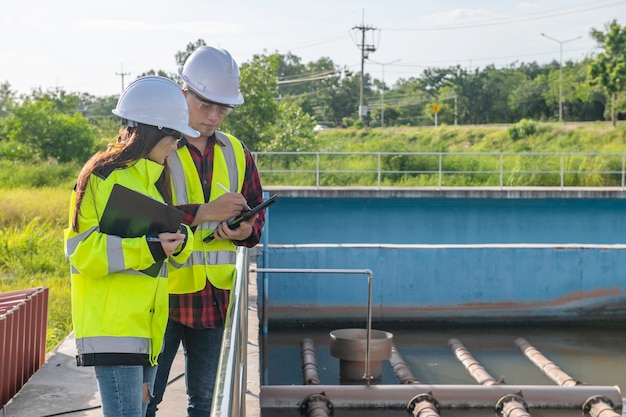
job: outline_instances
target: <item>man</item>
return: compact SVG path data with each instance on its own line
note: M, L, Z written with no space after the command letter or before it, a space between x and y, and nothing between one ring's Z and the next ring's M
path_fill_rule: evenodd
M235 274L235 260L236 246L252 247L259 242L265 214L257 214L234 230L229 229L225 221L262 202L262 189L256 165L251 154L238 139L217 130L224 119L234 106L244 101L239 88L239 68L227 51L203 45L193 52L179 70L189 110L190 125L202 134L197 138L187 137L181 141L177 150L168 156L168 163L172 172L175 204L185 213L184 221L194 229L194 252L189 261L175 272L179 275L170 281L169 317L152 398L148 407L147 417L153 417L163 397L172 363L181 341L184 348L189 417L209 417L230 290ZM215 237L207 243L203 240L212 233Z

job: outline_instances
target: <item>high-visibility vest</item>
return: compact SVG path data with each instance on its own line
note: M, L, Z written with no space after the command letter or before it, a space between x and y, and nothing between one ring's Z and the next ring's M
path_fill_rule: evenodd
M163 202L162 197L154 184L162 173L163 166L147 159L141 159L130 167L116 170L101 176L95 173L90 176L81 205L78 219L79 233L68 227L64 232L65 254L70 263L71 273L71 284L72 316L77 348L77 361L79 365L156 365L161 348L168 316L168 301L167 280L169 263L166 259L156 278L140 272L154 264L155 260L144 237L126 238L99 233L99 222L114 184L118 183ZM186 226L189 244L178 254L170 258L182 264L191 253L193 244L190 229ZM70 208L70 226L74 211L75 192L73 192Z
M195 231L193 252L186 262L170 272L169 279L169 291L173 294L192 293L204 289L207 279L218 289L231 289L235 275L236 246L231 240L214 240L206 243L202 240L217 228L220 222L206 222L198 225ZM225 145L215 144L212 182L209 203L225 193L216 183L223 185L232 192L241 192L245 175L246 163L243 144L233 136L216 131L216 136ZM203 189L197 170L187 147L183 146L168 156L168 162L171 172L175 205L194 204L205 204Z

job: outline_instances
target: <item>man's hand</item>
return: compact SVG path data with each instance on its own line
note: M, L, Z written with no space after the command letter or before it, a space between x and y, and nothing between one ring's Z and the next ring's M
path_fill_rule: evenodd
M250 209L243 195L239 193L226 193L211 202L200 205L195 218L191 226L196 226L202 223L210 221L224 221L236 216Z
M237 229L230 229L225 221L219 225L214 232L214 238L217 240L222 240L241 241L246 239L252 234L253 230L253 225L260 214L256 214L246 221L242 221Z

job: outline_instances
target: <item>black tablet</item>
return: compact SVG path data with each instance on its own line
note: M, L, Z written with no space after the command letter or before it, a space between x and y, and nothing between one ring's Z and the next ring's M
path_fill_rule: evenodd
M227 224L230 229L235 229L239 227L240 223L249 219L261 211L267 208L273 204L278 201L278 196L274 195L260 204L256 206L250 210L228 221ZM204 237L204 242L210 242L213 238L213 231L211 234L205 238Z

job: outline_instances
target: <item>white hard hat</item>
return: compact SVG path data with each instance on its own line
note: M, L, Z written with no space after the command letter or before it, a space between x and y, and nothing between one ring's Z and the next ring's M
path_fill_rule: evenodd
M118 101L116 108L112 110L113 114L130 121L155 126L160 129L164 127L178 131L190 137L199 137L200 133L189 126L189 112L188 105L179 85L175 82L168 78L159 76L144 76L133 81L123 92Z
M178 72L185 83L195 92L210 101L230 105L242 104L244 99L239 89L240 75L238 66L228 51L207 46L202 46L197 49L188 57L183 66L179 68Z

